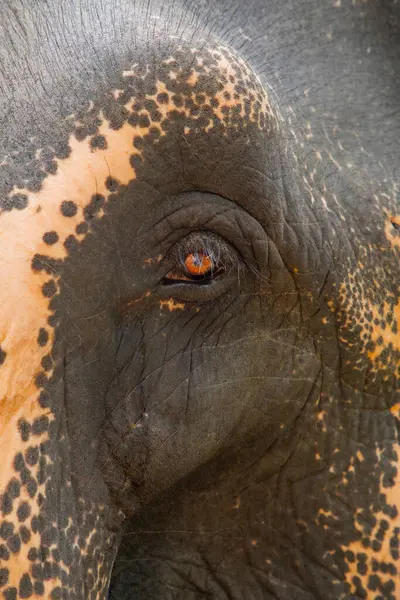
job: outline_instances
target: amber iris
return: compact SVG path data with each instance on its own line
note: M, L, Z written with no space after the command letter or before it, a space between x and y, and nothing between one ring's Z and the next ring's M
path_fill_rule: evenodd
M198 252L194 254L188 254L185 260L185 267L187 271L190 275L199 276L204 275L213 270L213 261L211 257L206 254L202 252Z

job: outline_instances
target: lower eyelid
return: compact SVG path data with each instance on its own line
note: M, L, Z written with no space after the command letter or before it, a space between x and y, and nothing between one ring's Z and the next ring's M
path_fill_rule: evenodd
M178 272L174 271L169 272L164 278L165 279L176 281L185 281L193 283L197 283L203 281L214 279L221 275L226 270L222 267L216 270L208 272L203 275L193 275L193 277L188 277L183 273Z

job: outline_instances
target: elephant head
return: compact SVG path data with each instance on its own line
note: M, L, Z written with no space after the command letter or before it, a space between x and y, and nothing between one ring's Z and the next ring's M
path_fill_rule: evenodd
M326 5L252 2L252 15L229 1L222 6L158 3L82 1L28 6L7 1L1 9L5 52L0 91L5 108L0 139L0 269L2 285L0 312L0 595L5 598L102 599L109 594L114 598L277 598L282 599L399 598L398 570L400 521L399 428L400 335L398 167L400 163L393 72L399 65L398 43L388 33L398 32L398 22L388 7ZM363 51L360 37L376 40L374 83L356 60ZM380 93L385 102L378 108L373 101ZM328 45L336 34L339 50Z

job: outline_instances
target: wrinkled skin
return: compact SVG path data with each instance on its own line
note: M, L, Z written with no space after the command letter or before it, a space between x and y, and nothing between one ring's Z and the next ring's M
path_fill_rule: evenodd
M0 598L132 599L278 599L400 598L399 562L400 508L399 438L400 316L399 258L400 234L399 4L394 1L254 0L250 3L167 1L151 4L118 0L42 1L4 0L1 6L0 269L2 284L0 310ZM214 261L216 271L207 279L192 279L183 263L200 252Z

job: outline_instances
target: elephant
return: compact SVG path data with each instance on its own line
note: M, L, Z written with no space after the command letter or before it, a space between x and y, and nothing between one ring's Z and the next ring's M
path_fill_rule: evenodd
M400 599L400 473L400 205L400 9L397 0L109 0L2 0L0 11L1 48L0 219L0 599L127 600L270 600Z

